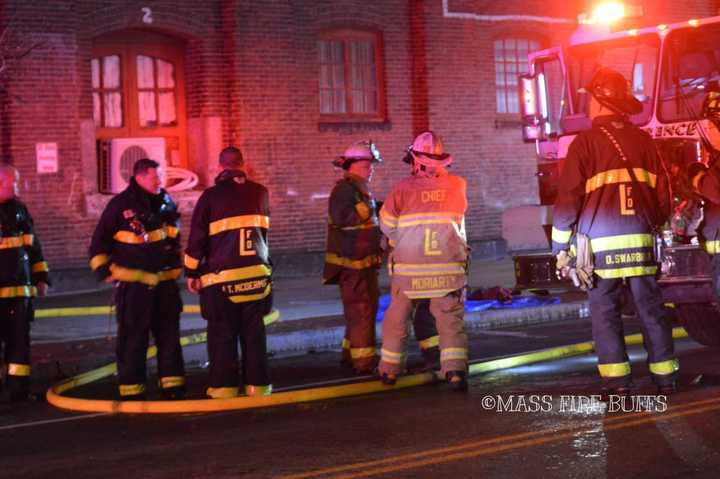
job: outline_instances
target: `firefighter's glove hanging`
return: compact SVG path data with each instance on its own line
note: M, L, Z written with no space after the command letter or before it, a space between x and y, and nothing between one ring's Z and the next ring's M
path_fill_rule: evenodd
M556 272L557 278L561 280L569 277L571 269L573 269L575 265L575 257L571 255L569 251L564 250L556 255Z
M576 246L577 256L575 264L575 268L571 271L570 277L574 285L584 291L588 291L594 287L594 258L591 246L590 238L586 234L578 233L576 236Z

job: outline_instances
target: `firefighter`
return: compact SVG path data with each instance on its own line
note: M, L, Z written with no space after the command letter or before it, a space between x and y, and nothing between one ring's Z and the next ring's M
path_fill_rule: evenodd
M375 360L375 318L377 314L379 297L378 270L382 262L381 235L378 223L377 204L368 187L376 163L382 163L380 153L371 141L359 141L347 148L343 155L333 161L333 165L344 170L344 177L337 182L329 197L326 251L323 279L323 284L338 284L343 304L346 328L343 344L343 363L351 364L356 374L367 374L373 371Z
M464 219L467 204L465 179L447 173L446 169L452 162L452 157L444 151L441 138L433 132L424 132L417 137L409 149L405 160L412 164L412 175L394 186L381 211L381 227L393 249L388 261L391 278L391 303L383 319L383 346L378 370L384 384L392 385L404 368L406 341L408 333L408 318L419 299L430 299L430 311L435 318L439 337L441 370L455 391L467 391L467 363L468 359L467 338L464 329L464 295L468 258Z
M573 230L577 241L578 283L588 291L591 311L593 335L604 397L610 394L628 394L632 386L631 369L624 342L621 309L624 283L631 291L642 326L650 373L661 394L669 394L675 390L678 367L671 332L671 320L665 308L656 279L658 268L655 256L656 230L670 217L671 195L667 173L650 136L633 125L627 116L642 112L642 104L632 96L629 83L619 72L603 67L593 75L590 85L583 90L590 93L589 113L592 120L592 128L579 134L570 146L564 168L561 174L552 230L553 252L558 255L558 266L566 277L571 270L567 264Z
M379 296L378 269L382 261L382 244L377 212L380 203L375 201L367 186L372 177L374 164L382 162L379 151L371 141L361 141L353 144L332 164L344 170L344 177L337 182L329 198L327 247L323 279L324 284L339 284L346 323L346 331L342 346L344 364L351 364L356 374L367 374L373 371L375 360L375 318L377 314ZM428 309L428 303L418 306L414 319L414 330L422 351L426 369L432 369L438 360L437 333L433 318Z
M3 360L6 367L6 387L11 401L20 401L29 397L30 357L30 322L34 319L31 298L36 295L45 296L48 286L48 265L44 260L40 243L35 234L33 220L26 206L18 198L19 172L11 165L0 165L0 351L3 351Z
M245 170L245 164L240 150L234 147L226 147L220 154L219 162L223 170L215 180L215 185L204 191L194 209L190 234L184 262L188 288L192 293L199 293L203 317L208 321L207 342L209 361L209 387L206 394L212 398L229 398L239 395L238 378L238 356L237 345L239 337L242 353L242 374L245 392L247 396L269 395L272 390L267 359L264 317L272 308L271 277L272 271L268 248L269 210L269 194L265 187L248 179Z
M98 279L107 283L116 283L115 299L118 327L116 351L118 368L119 395L122 400L141 400L145 398L146 356L151 330L158 350L157 357L159 384L163 396L167 399L182 399L185 391L184 367L179 330L179 321L183 305L176 280L182 274L178 221L180 216L170 196L161 186L162 170L156 161L145 158L136 161L133 166L133 175L127 188L112 199L106 207L94 232L89 250L90 264Z
M702 116L708 120L707 140L711 148L709 168L702 163L693 163L688 170L688 178L694 190L706 200L703 209L703 220L699 226L698 235L704 249L711 257L713 287L716 295L720 298L720 244L720 162L717 161L720 156L720 92L709 92L703 104Z

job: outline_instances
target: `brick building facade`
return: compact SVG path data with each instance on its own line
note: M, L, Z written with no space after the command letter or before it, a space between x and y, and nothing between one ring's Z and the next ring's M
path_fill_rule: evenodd
M519 125L509 97L498 90L498 48L548 46L565 42L575 27L576 15L588 7L586 1L365 0L59 0L34 1L6 0L0 4L0 25L10 26L5 46L38 44L24 59L10 63L2 79L0 118L0 158L17 166L22 174L22 195L33 213L51 265L57 268L85 266L88 239L108 196L98 192L97 138L123 136L99 125L92 92L108 93L96 86L91 67L92 59L130 52L163 59L164 52L175 51L175 122L167 129L130 128L125 134L168 137L167 152L169 160L198 174L202 185L209 184L217 171L216 158L221 148L233 143L242 149L254 178L270 187L273 219L270 242L275 251L317 251L324 247L327 196L338 174L329 161L353 141L370 138L377 143L386 161L376 172L373 189L381 199L408 168L399 160L415 134L429 127L442 135L456 160L455 171L468 179L470 210L467 220L469 235L475 242L501 239L503 213L515 207L538 203L534 147L521 143ZM337 82L322 91L320 42L347 47L355 41L368 42L372 47L370 74L378 83L370 86L345 65L347 93L356 101L364 94L368 104L346 104L359 112L338 112ZM645 21L665 23L718 14L718 1L645 1ZM36 173L36 144L58 144L58 173ZM135 114L130 97L141 94L139 82L131 93L123 89L124 116ZM198 192L175 194L187 216ZM154 94L161 96L163 90L156 84Z

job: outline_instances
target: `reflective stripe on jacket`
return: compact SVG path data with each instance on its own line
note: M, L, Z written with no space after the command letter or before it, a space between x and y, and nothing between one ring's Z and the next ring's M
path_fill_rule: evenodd
M388 237L393 249L388 266L394 284L410 298L423 298L440 297L465 286L468 255L464 219L467 204L465 180L457 176L444 174L435 178L411 176L397 184L386 200L380 214L381 229Z
M89 250L90 266L100 281L111 275L116 281L137 282L153 286L162 281L177 279L182 274L181 263L179 221L180 215L169 194L164 191L157 195L152 195L144 191L132 178L127 189L111 199L104 211L94 231Z
M650 136L621 117L613 115L599 117L594 120L592 129L579 134L571 144L560 179L558 195L555 206L552 236L554 254L568 247L574 229L590 237L595 263L595 273L602 278L617 278L656 274L657 264L654 258L654 228L665 223L670 213L672 197L667 172ZM627 158L627 164L622 158L614 144L600 128L606 128L616 140ZM638 184L633 181L627 168L631 168Z

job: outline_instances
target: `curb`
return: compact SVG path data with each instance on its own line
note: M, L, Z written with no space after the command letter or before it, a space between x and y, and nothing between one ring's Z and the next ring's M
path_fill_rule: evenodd
M589 318L589 306L587 301L578 301L555 305L519 309L500 310L469 313L465 316L465 322L466 330L470 331L481 330L565 320ZM332 349L339 349L343 339L345 330L344 326L333 327L315 330L311 329L277 334L267 333L267 343L268 351L274 353L282 353L312 351ZM376 340L382 340L382 323L376 323Z

